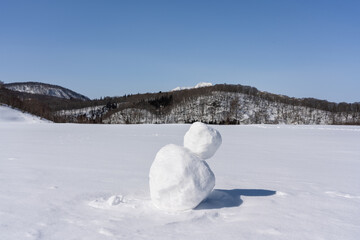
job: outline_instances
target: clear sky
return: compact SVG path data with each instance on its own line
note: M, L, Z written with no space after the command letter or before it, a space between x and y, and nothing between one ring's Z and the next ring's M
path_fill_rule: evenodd
M161 1L151 0L100 0L96 1L86 0L54 0L38 1L0 0L0 80L5 82L36 81L60 85L71 89L93 98L104 96L118 96L131 93L155 92L170 90L178 86L192 86L200 82L238 84L254 86L260 90L296 97L313 97L338 102L360 102L360 1L333 0L216 0L167 0Z

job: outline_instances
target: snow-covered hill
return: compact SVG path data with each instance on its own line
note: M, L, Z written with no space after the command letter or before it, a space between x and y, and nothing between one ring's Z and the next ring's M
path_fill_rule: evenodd
M298 99L259 91L255 88L238 85L227 85L225 84L212 86L154 94L141 94L115 99L109 98L106 105L95 105L90 107L75 109L69 109L55 112L57 116L63 117L70 122L92 122L96 118L96 122L120 124L159 123L191 123L197 121L214 124L314 124L360 124L360 103L346 104L348 103L333 103L322 100L313 99L309 98L305 99ZM110 108L106 106L113 106Z
M39 117L26 113L20 111L9 107L5 105L1 105L0 103L0 124L3 123L40 123L49 122L46 120L40 119Z
M201 121L206 123L225 124L223 123L244 124L264 123L271 124L348 124L360 122L360 112L341 112L333 113L328 111L302 106L296 106L268 100L240 93L222 92L212 92L211 95L205 95L186 99L182 102L175 104L169 111L160 113L151 111L146 109L128 108L114 113L107 118L103 119L103 123L189 123L197 121Z
M68 99L72 99L89 100L87 97L73 91L59 86L41 83L33 82L25 82L21 83L14 83L4 84L5 88L15 91L36 94L44 95L56 97Z
M223 144L213 157L207 161L216 176L215 189L208 199L195 210L172 213L156 209L150 200L148 175L150 167L159 149L169 143L182 145L185 132L189 129L189 125L87 125L65 124L0 124L0 239L12 240L27 239L31 240L50 239L54 240L73 239L100 240L145 239L186 239L228 240L232 239L301 240L308 239L345 240L357 240L360 235L360 147L360 127L338 126L296 126L274 125L223 126L213 126L222 134Z

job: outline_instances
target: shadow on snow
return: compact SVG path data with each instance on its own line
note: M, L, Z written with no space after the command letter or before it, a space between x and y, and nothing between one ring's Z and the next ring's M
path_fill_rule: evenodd
M260 189L236 189L228 190L218 189L214 189L210 194L207 199L206 199L195 208L195 210L212 209L228 208L232 207L236 207L240 206L243 202L241 196L261 197L266 196L270 196L276 194L276 191Z

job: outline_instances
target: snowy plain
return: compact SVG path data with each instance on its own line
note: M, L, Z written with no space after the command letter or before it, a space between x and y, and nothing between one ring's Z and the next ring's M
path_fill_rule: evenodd
M183 137L191 125L92 125L56 124L39 121L33 125L33 118L23 121L15 121L11 117L11 110L0 109L0 239L12 240L27 239L204 239L359 239L360 232L360 127L348 126L300 126L276 125L214 126L222 135L223 143L214 156L207 161L216 177L216 185L208 199L193 210L178 212L165 212L154 207L149 197L149 170L157 151L168 143L182 145Z

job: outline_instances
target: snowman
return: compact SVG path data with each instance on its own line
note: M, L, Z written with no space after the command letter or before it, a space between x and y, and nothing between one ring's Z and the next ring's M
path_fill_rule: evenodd
M192 209L199 205L202 201L208 197L215 185L215 177L205 160L211 158L215 153L222 143L222 139L220 133L216 130L200 122L195 122L186 133L184 137L184 146L180 146L173 144L169 144L160 149L156 156L154 161L150 169L149 177L150 193L153 204L158 208L169 211L179 211Z

